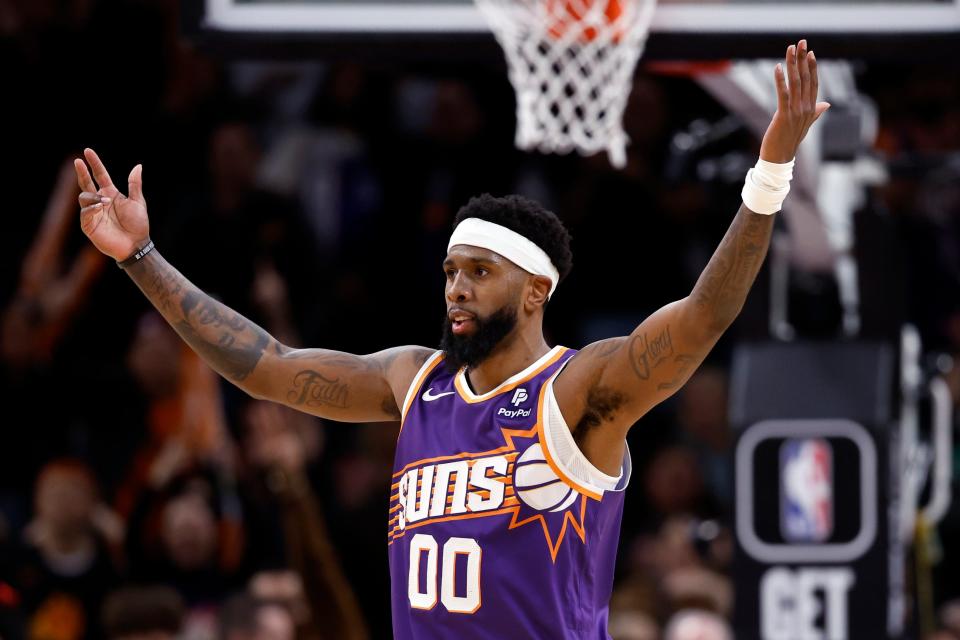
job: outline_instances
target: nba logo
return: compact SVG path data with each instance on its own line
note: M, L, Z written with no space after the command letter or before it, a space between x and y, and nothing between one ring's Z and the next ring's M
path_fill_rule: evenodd
M785 439L780 450L780 512L781 532L784 539L791 543L823 543L833 534L834 515L833 503L832 448L825 439L814 438Z

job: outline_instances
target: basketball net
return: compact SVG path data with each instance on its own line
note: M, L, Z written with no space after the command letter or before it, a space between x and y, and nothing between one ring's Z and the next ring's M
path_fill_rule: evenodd
M625 167L627 137L623 129L622 119L632 86L634 70L643 50L657 0L474 0L506 53L510 79L517 96L517 147L526 150L539 150L546 153L568 153L575 149L585 156L606 150L614 167Z

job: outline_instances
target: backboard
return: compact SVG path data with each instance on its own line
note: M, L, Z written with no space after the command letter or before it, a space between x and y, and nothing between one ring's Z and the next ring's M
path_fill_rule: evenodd
M935 57L947 52L949 44L960 40L960 0L838 0L815 2L803 0L660 0L654 19L645 59L699 59L775 56L783 43L806 35L821 55L870 58ZM386 39L394 44L405 41L417 47L452 40L464 45L493 44L486 24L471 0L205 0L183 3L190 31L201 36L251 37L267 48L278 40L288 45L372 43Z

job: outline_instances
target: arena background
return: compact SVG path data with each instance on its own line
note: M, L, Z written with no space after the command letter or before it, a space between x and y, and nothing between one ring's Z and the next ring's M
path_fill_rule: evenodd
M390 626L385 524L395 424L333 424L255 403L218 379L184 348L125 275L89 247L79 230L71 160L87 146L97 149L118 182L135 163L144 164L144 185L156 247L193 282L291 344L366 353L401 344L437 345L443 315L441 263L454 214L472 195L522 193L542 201L562 218L573 234L575 267L546 314L549 341L574 347L628 331L658 306L687 294L736 211L744 172L756 159L759 143L746 124L691 78L641 63L624 123L631 140L626 170L612 170L605 156L543 156L514 149L514 99L501 52L490 34L405 32L223 29L208 21L200 4L157 0L16 0L0 5L4 200L0 282L3 431L0 448L0 638L119 638L150 629L193 638L283 637L294 625L302 638L387 638ZM845 332L840 287L832 267L785 262L789 343L770 321L772 283L766 269L739 320L684 390L644 418L628 437L636 466L624 516L612 610L613 638L683 638L664 631L677 613L708 610L737 625L737 638L761 637L753 603L762 573L736 541L734 454L742 417L730 395L734 366L771 344L827 355L866 343L895 355L883 401L891 415L870 430L880 454L878 509L895 499L891 425L899 424L902 328L915 326L922 341L920 378L944 377L957 404L960 376L952 362L960 351L960 108L955 23L907 34L867 24L856 33L831 31L811 17L812 32L679 34L665 27L650 39L650 60L778 57L791 38L808 35L819 59L851 59L861 97L878 113L878 133L868 148L838 146L834 162L866 157L877 174L851 221L861 325ZM879 547L857 561L848 623L840 636L786 630L778 638L960 638L960 598L957 500L935 528L908 533L899 562ZM777 388L816 398L816 384L783 371ZM870 590L884 591L882 631L871 630ZM902 630L887 623L897 591L902 594ZM918 391L921 437L935 411ZM843 393L866 384L860 376L833 385ZM818 606L832 603L828 589L817 592ZM897 536L881 522L883 544ZM844 461L843 444L832 443L835 458Z

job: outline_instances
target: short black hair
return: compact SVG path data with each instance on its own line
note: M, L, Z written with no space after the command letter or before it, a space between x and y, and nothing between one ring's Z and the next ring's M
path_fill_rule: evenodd
M533 242L545 252L559 272L561 282L571 271L573 265L570 234L559 218L537 202L519 195L510 195L503 197L495 197L489 194L484 194L473 198L457 212L454 224L454 229L465 219L476 218L500 225L518 233Z

